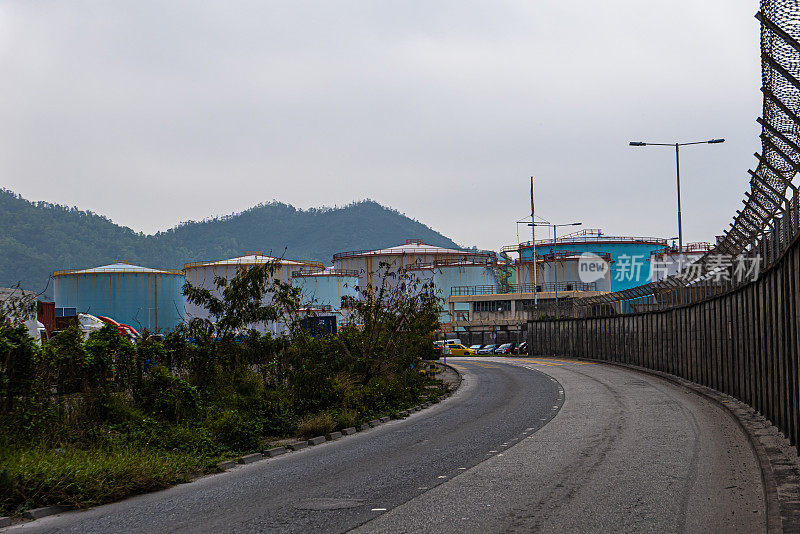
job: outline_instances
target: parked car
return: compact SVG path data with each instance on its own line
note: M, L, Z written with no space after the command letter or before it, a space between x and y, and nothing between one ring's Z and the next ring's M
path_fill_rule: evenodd
M515 343L508 343L501 345L496 349L494 353L497 354L513 354L514 352Z
M466 356L475 355L476 351L473 349L460 344L452 344L447 346L446 354L453 356Z
M527 342L523 342L519 344L519 345L516 349L516 354L521 355L528 355L528 347Z
M468 348L475 350L476 354L477 354L479 350L485 346L486 345L480 344L476 344L471 346Z
M477 354L482 355L494 354L494 349L498 346L494 344L487 344L477 351Z

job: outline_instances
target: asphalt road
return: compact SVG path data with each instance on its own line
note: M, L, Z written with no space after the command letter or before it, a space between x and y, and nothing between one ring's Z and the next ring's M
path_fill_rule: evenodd
M165 490L94 509L47 518L11 529L32 532L342 532L356 528L363 532L754 532L764 531L763 494L756 459L744 435L730 416L717 406L658 379L608 366L555 360L483 358L454 360L466 377L458 392L442 403L402 421L395 421L356 435Z
M458 391L445 401L413 415L343 439L245 466L163 491L92 509L42 519L26 526L25 531L98 533L107 532L344 532L377 517L383 512L375 509L392 509L484 461L511 440L518 439L527 428L539 428L552 418L560 405L558 385L543 373L502 365L481 363L472 365Z

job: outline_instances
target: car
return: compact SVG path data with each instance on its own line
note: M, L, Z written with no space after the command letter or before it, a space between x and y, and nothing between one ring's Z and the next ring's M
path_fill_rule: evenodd
M494 349L498 346L494 344L487 344L477 351L477 354L482 355L486 355L493 354Z
M448 355L455 356L466 356L475 355L476 351L461 344L449 344L446 346Z
M494 353L497 354L513 354L515 343L507 343L502 345L501 345L496 349Z
M516 349L516 354L521 355L528 355L528 347L527 342L522 342Z
M476 344L471 346L468 348L475 350L476 353L485 345L481 344Z

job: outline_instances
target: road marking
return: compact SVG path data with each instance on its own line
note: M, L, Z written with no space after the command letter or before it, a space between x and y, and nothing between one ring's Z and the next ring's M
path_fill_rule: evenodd
M464 467L460 467L457 469L461 470L465 470L468 468Z
M388 509L384 508L372 508L371 511L385 511Z
M421 486L423 487L419 487L416 489L421 490L425 490L430 489L426 486Z
M496 453L499 451L495 450L491 450L489 451L490 455L492 453Z
M444 479L448 477L444 475L441 475L436 478L443 479Z

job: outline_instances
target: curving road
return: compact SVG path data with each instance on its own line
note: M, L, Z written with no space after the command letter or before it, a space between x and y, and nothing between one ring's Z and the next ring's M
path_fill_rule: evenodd
M429 409L351 437L246 466L166 490L82 512L72 512L21 525L10 531L39 532L340 532L355 529L360 532L754 532L764 531L763 494L757 462L748 441L733 419L718 406L656 378L605 365L548 359L508 358L450 359L466 377L454 396Z

